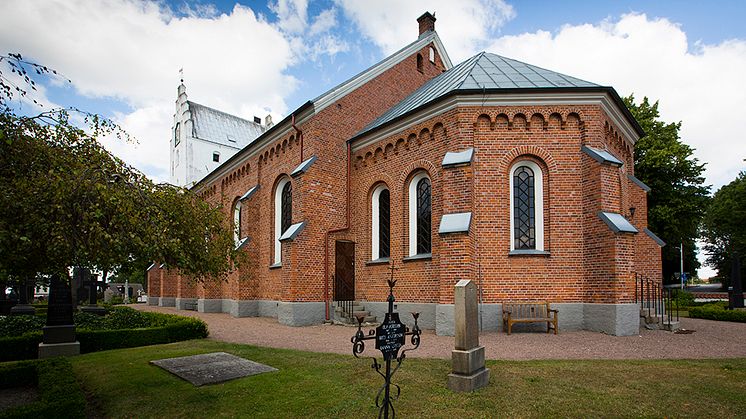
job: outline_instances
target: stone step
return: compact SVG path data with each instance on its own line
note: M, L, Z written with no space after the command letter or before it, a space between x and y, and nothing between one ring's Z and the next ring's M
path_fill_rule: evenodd
M360 310L362 311L353 311L352 316L353 319L359 317L363 317L370 316L370 312L368 311Z
M667 319L663 322L662 327L662 329L674 332L680 329L680 322L674 320L669 323Z

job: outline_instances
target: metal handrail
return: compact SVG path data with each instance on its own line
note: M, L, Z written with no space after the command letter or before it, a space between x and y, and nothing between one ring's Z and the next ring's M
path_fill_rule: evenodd
M655 317L661 325L671 325L675 316L676 321L679 321L679 295L671 289L664 288L661 282L646 277L635 272L635 303L640 304L641 313L646 312L648 317Z

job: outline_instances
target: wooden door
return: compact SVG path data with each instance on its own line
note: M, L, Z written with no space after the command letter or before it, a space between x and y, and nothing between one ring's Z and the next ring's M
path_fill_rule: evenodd
M353 301L355 298L355 287L354 274L355 246L354 242L346 241L336 241L335 248L335 278L334 301Z

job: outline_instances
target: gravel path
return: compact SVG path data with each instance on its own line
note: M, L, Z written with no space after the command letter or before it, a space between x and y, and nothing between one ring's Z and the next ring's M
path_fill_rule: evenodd
M480 334L480 342L486 349L486 358L491 359L518 360L553 359L689 359L746 357L746 323L721 322L697 319L681 318L682 328L696 331L691 334L676 334L665 331L642 330L639 336L617 337L589 331L563 332L561 328L558 335L539 333L514 333L509 336L504 333L487 332ZM335 325L322 325L303 327L292 327L279 324L276 319L251 317L235 318L226 313L201 313L139 304L130 306L139 310L167 313L200 318L208 324L211 339L221 341L259 346L344 354L352 354L350 339L354 334L357 328ZM415 351L408 352L407 356L450 359L454 343L454 337L436 336L433 331L424 331L420 347ZM373 341L367 341L365 355L375 354Z

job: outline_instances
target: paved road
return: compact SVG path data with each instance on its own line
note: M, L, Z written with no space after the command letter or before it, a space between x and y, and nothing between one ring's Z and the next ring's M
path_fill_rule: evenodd
M719 283L714 283L712 284L703 284L686 287L686 290L690 292L702 292L707 293L718 292L722 291L722 285Z
M683 318L681 322L683 328L696 331L691 334L675 334L670 332L642 330L639 336L617 337L589 331L567 332L560 331L558 335L539 333L514 333L509 336L503 333L486 332L481 335L480 343L485 346L487 359L523 360L536 359L689 359L746 357L746 346L743 341L746 336L746 323L735 323ZM272 318L234 318L224 313L201 313L140 304L131 306L140 310L161 312L201 318L209 325L210 339L268 347L297 349L306 351L351 354L350 338L354 335L356 328L334 325L321 325L298 328L282 325ZM407 353L411 356L449 359L454 345L454 337L437 336L431 331L424 331L420 349ZM364 352L371 355L375 353L372 340Z

